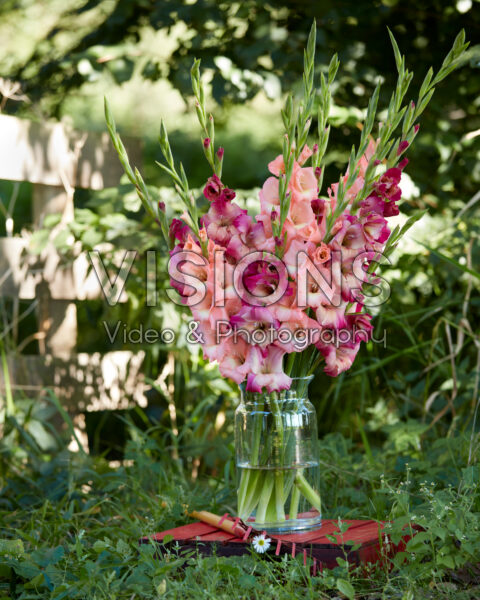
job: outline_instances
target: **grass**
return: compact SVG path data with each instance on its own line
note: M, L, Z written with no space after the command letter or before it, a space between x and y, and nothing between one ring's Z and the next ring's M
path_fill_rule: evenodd
M125 460L122 465L113 467L102 458L68 452L65 444L69 437L52 436L43 449L33 434L31 424L42 408L19 403L14 414L4 419L0 458L0 599L98 599L217 598L362 598L477 598L480 593L480 569L475 565L480 555L480 494L478 466L468 466L469 436L460 434L439 440L428 434L417 444L422 423L415 421L389 426L382 446L374 445L366 453L364 445L337 433L327 435L319 442L322 461L322 494L327 517L385 519L392 520L389 538L396 543L404 527L417 522L425 528L388 567L362 571L340 560L338 567L309 578L301 559L285 556L278 562L254 553L240 558L181 556L173 544L163 558L156 557L154 547L137 545L138 537L186 523L185 508L208 509L218 513L234 510L234 485L225 486L222 476L206 475L194 482L180 459L174 459L158 424L145 432L131 425ZM52 410L52 400L46 400L43 410ZM403 446L397 444L401 433Z

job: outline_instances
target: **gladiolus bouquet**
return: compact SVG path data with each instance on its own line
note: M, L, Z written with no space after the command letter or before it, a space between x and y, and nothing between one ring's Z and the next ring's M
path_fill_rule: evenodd
M206 113L204 88L200 78L199 61L195 61L191 73L204 152L213 172L202 192L211 205L201 218L181 163L177 171L163 121L161 125L160 143L166 164L158 164L170 175L186 209L185 213L168 223L164 205L154 206L140 173L132 169L106 103L107 125L126 172L147 209L159 223L172 254L169 268L171 283L191 312L196 324L195 331L206 359L218 362L221 374L240 384L245 379L249 391L289 389L292 373L300 377L312 372L323 362L325 374L335 376L350 368L362 342L369 340L372 329L371 316L365 309L365 286L379 283L374 271L381 257L389 256L400 238L423 213L411 217L402 228L391 229L387 220L399 213L400 179L409 160L403 157L419 130L418 119L433 95L436 85L459 64L467 45L462 30L435 77L432 68L427 72L416 102L403 102L414 73L405 69L405 60L390 32L399 78L385 118L372 138L380 89L379 82L370 100L357 149L353 146L345 175L328 187L326 195L322 195L323 163L329 137L330 90L340 64L334 55L326 73L321 73L318 93L314 81L315 27L313 23L305 53L303 82L304 92L298 108L289 94L282 116L285 127L283 153L267 165L270 173L260 192L260 214L250 215L235 202L235 192L222 182L223 147L215 150L214 119ZM318 139L310 148L307 141L315 107L317 111Z
M380 92L380 82L371 96L357 147L352 148L346 172L323 192L324 162L330 132L329 117L332 87L339 65L336 54L316 86L314 64L316 37L314 22L304 56L303 97L296 102L289 94L282 115L285 131L282 153L268 164L269 175L260 192L260 212L252 216L235 201L235 192L222 181L223 148L215 146L214 118L206 112L204 87L200 78L199 61L194 62L191 75L204 152L213 173L202 190L209 209L201 216L182 165L176 166L165 127L161 124L160 145L166 163L160 165L171 177L186 211L169 222L163 203L156 207L139 172L132 169L106 103L106 118L111 137L127 173L145 207L159 223L171 255L169 270L172 287L178 291L182 303L191 308L196 334L206 360L217 361L222 375L246 386L247 392L276 392L290 389L292 377L306 377L322 365L326 374L334 377L350 368L362 342L369 341L372 330L371 316L366 309L368 289L380 283L376 270L382 258L390 255L401 237L422 216L422 212L408 219L402 228L389 226L389 219L399 213L401 175L409 160L404 156L419 130L418 120L433 95L436 85L460 64L467 45L462 30L436 75L430 68L423 81L416 101L404 101L414 73L408 70L393 36L390 32L398 74L397 84L389 102L384 120L375 127L375 119ZM318 127L317 140L309 141L309 133L314 117ZM243 481L244 499L254 493L251 483ZM248 518L252 506L240 516ZM305 491L300 474L299 489ZM276 506L283 506L283 498Z

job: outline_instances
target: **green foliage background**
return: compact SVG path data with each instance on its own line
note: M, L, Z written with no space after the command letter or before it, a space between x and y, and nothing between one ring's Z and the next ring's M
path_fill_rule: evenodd
M394 518L394 534L411 521L421 522L429 536L411 546L408 564L395 564L391 572L375 573L369 584L361 573L352 574L342 565L311 585L293 560L278 568L251 557L234 563L217 559L184 565L175 555L160 563L145 555L138 568L133 558L137 536L184 521L180 498L198 508L234 511L232 425L237 392L184 341L187 315L166 301L165 254L157 227L144 213L131 187L123 180L118 188L95 193L77 192L75 220L68 228L84 251L105 240L115 248L135 249L140 253L127 284L128 302L112 308L97 300L79 304L79 352L140 348L119 341L112 347L98 323L123 321L130 327L174 327L179 334L177 347L148 346L144 372L154 382L171 351L175 357L174 389L178 434L174 435L165 395L153 382L148 410L127 415L127 458L133 461L113 471L103 459L72 455L49 422L56 404L48 393L39 399L15 398L15 414L0 410L0 530L2 539L22 539L22 550L0 550L0 594L7 598L118 597L211 597L257 597L280 593L279 582L288 581L285 597L297 592L298 581L309 597L325 597L332 587L348 597L351 585L368 597L416 598L419 577L426 584L417 597L476 597L474 564L479 556L478 421L474 420L479 394L480 360L479 235L480 213L480 48L480 4L476 1L332 1L260 2L84 0L61 1L5 0L0 7L0 77L19 81L29 101L7 100L2 112L32 119L63 118L82 129L104 131L103 94L109 98L120 132L145 139L144 174L154 194L165 201L171 214L180 207L174 193L155 161L161 158L156 138L161 117L165 119L177 158L183 162L192 185L200 188L209 174L203 155L189 87L189 71L194 57L200 57L210 91L209 104L216 120L217 137L225 148L225 182L238 189L241 202L253 209L259 187L268 175L266 165L281 149L280 109L286 90L299 90L303 49L313 17L317 18L317 77L335 51L342 61L334 90L333 125L325 182L334 181L345 167L351 145L359 140L358 124L379 75L384 80L380 106L386 108L397 75L386 27L391 29L414 74L412 98L429 66L438 67L461 27L472 44L465 65L440 84L422 120L420 132L408 154L407 172L413 183L400 208L404 217L427 207L430 212L412 231L383 273L393 287L389 302L375 310L376 339L386 331L386 345L369 343L360 353L351 371L334 380L318 374L312 392L322 438L323 489L328 517ZM13 193L17 195L13 216L15 234L32 225L30 185L0 182L0 198L6 211ZM145 307L145 251L160 249L158 268L159 307ZM8 334L3 341L11 352L36 328L32 314L22 322L16 340ZM56 222L52 219L35 235L32 252L40 252ZM52 240L67 262L74 256L65 231ZM3 331L7 331L14 307L2 299ZM32 342L22 352L39 351Z

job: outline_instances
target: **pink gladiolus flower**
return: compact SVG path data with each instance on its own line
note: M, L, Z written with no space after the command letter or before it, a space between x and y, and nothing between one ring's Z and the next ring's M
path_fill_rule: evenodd
M372 213L367 216L360 219L363 226L363 230L366 241L370 244L378 243L383 244L388 239L390 232L386 219L378 214Z
M305 350L318 333L318 323L302 313L302 318L289 320L282 323L280 330L274 345L279 347L287 353L298 352Z
M320 304L316 310L316 318L318 322L323 328L332 329L341 329L347 327L347 322L345 318L345 310L348 303L344 302L338 306L334 306L329 304Z
M366 242L363 228L356 216L346 215L343 220L342 227L335 236L334 241L343 247L351 249L357 249L364 248Z
M359 344L354 344L350 345L344 345L338 348L335 348L334 352L330 352L326 357L326 364L324 371L327 375L336 376L350 368L359 350Z
M222 196L225 200L230 201L234 199L236 195L235 191L229 188L224 188L223 193L222 191Z
M316 247L312 254L312 259L314 263L318 265L326 262L330 260L331 253L330 249L328 245L322 242L319 246Z
M205 187L203 191L205 198L210 201L213 201L220 197L224 186L221 181L217 175L213 175L213 176L209 178Z
M197 322L196 335L197 333L197 339L201 344L204 359L207 359L211 361L217 360L220 346L217 342L216 336L214 331L211 327L209 322L203 322L194 316L194 318Z
M359 162L359 177L364 179L367 167L376 150L379 140L375 140L371 139L368 145L367 149L364 154L361 158Z
M169 264L169 273L171 277L171 284L179 293L183 297L182 300L187 301L195 292L190 284L188 276L193 277L202 282L206 282L208 278L208 265L206 260L202 256L201 248L195 239L188 233L183 248L181 244L177 245L171 253L172 258L176 255L181 259L178 261L171 261ZM177 274L172 272L173 267L177 267ZM178 252L184 252L184 258L178 255ZM196 254L199 259L194 261Z
M243 257L251 252L253 250L243 241L243 237L239 234L235 234L230 237L226 246L226 251L228 256L235 261L239 261Z
M248 292L257 297L268 296L274 292L278 286L279 280L279 276L275 268L274 268L266 261L255 261L248 266L243 275L243 282Z
M269 177L265 182L259 194L261 209L261 213L268 216L270 220L271 211L277 208L280 202L279 197L279 183L277 178L273 177Z
M239 234L244 235L248 234L251 229L253 223L252 218L248 215L246 210L240 209L241 213L237 211L237 215L233 220L233 224ZM237 205L233 204L234 207L237 207Z
M328 375L336 377L341 373L349 369L353 363L360 345L359 343L355 344L351 343L341 345L337 347L334 343L330 344L319 344L317 346L325 358L326 366L325 364L324 372Z
M384 216L387 217L395 216L399 214L399 210L397 206L394 202L387 202L386 204L385 202Z
M370 195L364 200L360 203L360 209L359 213L362 217L371 213L376 213L380 215L384 215L385 203L379 196L375 195Z
M205 228L203 227L201 228L200 228L198 233L200 241L203 242L207 242L208 238L207 237L207 233Z
M313 251L314 246L313 244L301 239L293 239L283 257L283 261L289 274L292 278L296 279L298 270L301 269L307 259L307 255Z
M385 172L381 177L379 181L374 184L374 189L381 198L388 202L398 202L401 198L401 190L398 185L401 178L401 169L394 167L392 167Z
M227 201L220 197L212 201L208 212L203 216L202 221L203 226L206 227L208 237L216 242L220 244L227 244L232 237L240 232L235 225L235 220L242 225L244 221L238 218L246 215L247 211L240 208L237 204Z
M266 307L260 307L244 305L240 311L230 319L232 325L239 329L239 335L245 335L250 343L264 347L272 343L276 337L276 330L279 326L279 322L274 316L272 312Z
M250 373L258 372L263 359L261 351L259 347L250 345L241 338L238 338L235 343L231 337L221 343L217 351L220 373L225 377L229 377L238 384L245 380L246 376Z
M272 161L268 164L268 169L273 175L280 176L280 174L286 173L285 172L285 167L284 160L282 155L279 155Z
M306 305L310 308L316 309L323 304L330 304L339 305L341 298L341 273L337 280L333 271L320 264L314 264L318 272L317 279L306 273L306 265L302 265L298 271L299 285L306 280Z
M305 144L299 157L298 158L298 163L299 165L303 165L313 153L313 149L312 151L307 144ZM317 148L318 150L318 144L317 146L316 144Z
M297 323L304 327L306 327L308 319L307 315L295 305L293 296L288 296L288 297L277 302L270 306L269 309L275 318L283 325L289 323Z
M277 391L290 388L291 382L291 378L284 373L282 364L285 351L277 346L271 345L265 349L262 362L260 368L257 372L252 372L247 375L247 390L253 392L261 392L264 387L269 392Z
M371 323L372 318L370 314L361 311L363 307L361 304L357 304L356 310L356 314L347 314L346 316L348 324L353 333L353 342L358 343L362 341L366 343L372 337L373 326Z
M182 248L185 242L190 231L190 229L182 220L174 218L170 224L169 233L170 238L173 242L176 238L180 243Z
M242 309L242 300L236 296L228 298L223 306L217 306L214 301L212 303L209 309L208 316L208 322L213 331L227 334L231 332L230 320Z
M292 177L289 184L289 188L297 198L307 200L309 205L311 200L317 197L318 185L317 178L316 178L312 167L303 168L297 163L295 163L293 168Z
M316 225L316 217L313 211L310 200L308 203L294 194L291 201L288 217L290 221L297 230L301 230L307 227Z

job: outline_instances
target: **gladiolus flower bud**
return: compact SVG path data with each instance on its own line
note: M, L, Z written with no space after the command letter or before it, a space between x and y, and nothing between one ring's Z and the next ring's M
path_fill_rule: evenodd
M314 172L317 179L321 176L322 170L322 168L320 167L316 167Z
M211 141L208 137L203 140L203 145L205 149L209 148Z
M159 201L158 206L158 207L160 211L165 213L166 207L165 203L163 201Z
M236 194L233 189L228 188L224 188L223 193L223 198L228 201L230 201L234 199L236 195Z
M222 160L224 153L224 149L223 147L219 147L216 154L219 160Z

